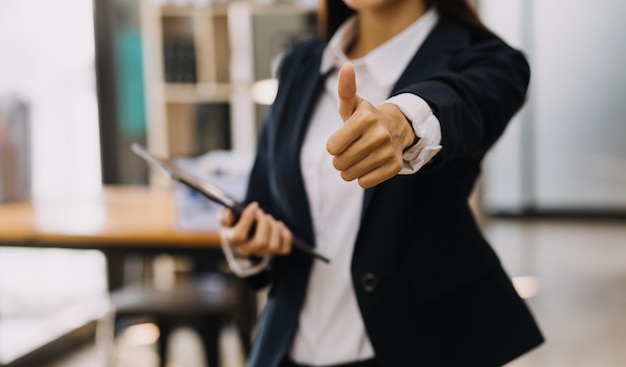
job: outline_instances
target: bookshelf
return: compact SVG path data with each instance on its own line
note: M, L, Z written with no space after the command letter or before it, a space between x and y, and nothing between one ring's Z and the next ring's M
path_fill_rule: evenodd
M279 3L263 5L250 1L206 2L201 5L171 5L155 0L140 0L140 12L143 43L147 128L147 146L150 151L163 156L194 156L216 149L233 149L243 151L254 151L261 118L266 108L253 102L250 90L256 81L269 78L272 60L295 43L316 33L316 8L300 7L290 3ZM168 180L159 174L151 174L150 184L167 185Z

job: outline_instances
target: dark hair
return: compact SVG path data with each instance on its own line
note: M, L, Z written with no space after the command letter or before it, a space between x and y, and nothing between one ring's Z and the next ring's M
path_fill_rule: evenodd
M485 36L493 36L492 32L482 23L474 7L470 4L468 0L425 0L426 7L436 6L442 17L446 17L454 20L469 27L480 35ZM350 16L356 12L346 6L343 0L323 0L320 4L319 14L320 28L323 37L327 40L329 40L342 23Z

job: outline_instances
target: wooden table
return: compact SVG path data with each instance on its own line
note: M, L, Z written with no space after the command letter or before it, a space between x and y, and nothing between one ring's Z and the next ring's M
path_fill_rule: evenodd
M156 253L160 252L189 253L214 250L219 247L219 235L214 231L201 232L183 231L176 228L175 211L171 189L163 188L159 189L136 186L104 187L99 195L87 198L81 197L71 197L35 200L31 202L8 203L0 205L0 246L89 249L96 249L101 251L107 256L109 288L113 289L121 285L123 277L118 259L131 252Z
M177 229L172 189L160 189L136 186L104 187L100 194L89 197L68 196L63 198L34 200L30 202L6 203L0 205L0 246L39 248L93 249L102 251L106 258L109 291L121 288L124 284L124 259L131 253L147 254L156 253L188 254L194 256L200 255L204 259L223 257L219 245L219 235L214 231L201 232L183 231ZM61 349L74 348L78 338L93 337L95 323L89 323L57 339L47 341L26 354L8 365L33 365L28 361L46 357L47 353L58 354ZM88 326L89 333L84 332Z

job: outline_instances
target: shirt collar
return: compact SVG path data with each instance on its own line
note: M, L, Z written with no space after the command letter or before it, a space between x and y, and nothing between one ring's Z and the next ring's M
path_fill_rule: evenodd
M395 36L360 59L352 60L354 64L362 64L373 76L381 86L394 84L435 25L439 18L435 7L431 7L428 11L403 31ZM322 75L334 68L338 68L349 60L344 51L356 36L358 29L358 17L354 15L344 22L335 33L324 50L320 70ZM394 67L389 67L392 59Z

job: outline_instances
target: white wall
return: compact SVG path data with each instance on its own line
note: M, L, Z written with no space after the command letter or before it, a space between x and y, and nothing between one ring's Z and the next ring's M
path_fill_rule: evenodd
M528 113L528 105L527 104L509 124L503 136L488 154L485 161L482 196L485 209L489 212L498 211L519 212L526 206L530 195L526 183L527 177L525 173L528 156L523 156L524 146L524 136L529 128ZM530 58L528 41L525 37L525 21L524 16L527 11L526 7L528 2L524 0L481 0L479 9L482 18L486 25L510 44L526 53L526 57Z
M33 195L37 197L57 195L87 195L100 191L101 185L98 127L98 112L95 79L95 59L92 2L84 0L1 0L0 5L0 88L0 94L15 93L29 104L31 113Z
M532 35L535 67L535 92L534 107L536 138L536 199L538 208L586 209L591 210L619 209L626 210L626 96L626 23L623 18L626 13L626 3L622 0L597 0L593 2L578 0L543 0L534 2Z
M528 103L525 109L512 123L502 139L490 154L486 162L483 195L487 211L517 212L527 207L539 211L570 211L587 212L626 211L626 101L626 24L622 19L626 11L626 2L619 0L599 0L592 3L581 0L480 0L481 12L486 23L513 45L526 51L532 70Z

